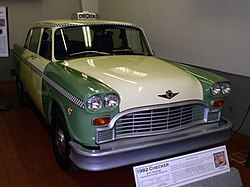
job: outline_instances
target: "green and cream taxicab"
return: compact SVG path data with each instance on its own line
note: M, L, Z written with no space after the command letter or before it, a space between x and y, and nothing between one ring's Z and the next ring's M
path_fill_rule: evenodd
M131 164L169 157L230 139L232 123L222 117L221 113L225 99L231 91L230 81L216 75L179 63L164 60L154 57L153 53L142 30L134 24L123 22L95 20L55 20L41 21L34 24L28 34L24 46L15 44L13 48L14 63L18 95L21 102L25 104L30 97L51 127L51 136L53 148L58 163L64 170L70 170L74 165L82 169L93 171L109 169Z

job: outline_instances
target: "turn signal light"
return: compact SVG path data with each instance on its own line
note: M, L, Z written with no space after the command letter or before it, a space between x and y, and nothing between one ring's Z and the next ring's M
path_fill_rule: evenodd
M92 123L94 124L92 125L99 126L105 125L109 124L110 120L111 120L110 117L104 117L100 118L97 118L93 119Z
M220 107L224 105L224 100L218 100L216 101L212 101L212 106L216 107Z

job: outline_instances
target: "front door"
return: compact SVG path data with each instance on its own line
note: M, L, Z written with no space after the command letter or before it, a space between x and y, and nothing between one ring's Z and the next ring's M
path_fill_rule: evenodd
M51 29L36 28L33 28L30 32L25 45L26 48L25 53L23 57L24 57L29 68L25 75L23 77L23 83L26 89L32 100L35 104L41 113L44 114L42 100L42 85L43 73L46 66L50 61L49 59L50 57Z

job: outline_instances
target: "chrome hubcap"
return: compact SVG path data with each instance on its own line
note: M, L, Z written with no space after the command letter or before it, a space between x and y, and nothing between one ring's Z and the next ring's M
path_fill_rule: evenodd
M56 135L56 142L57 148L60 154L64 157L65 157L66 149L65 141L65 137L62 129L61 128L60 126L57 130Z
M18 81L17 84L17 89L19 94L20 94L22 90L20 81Z

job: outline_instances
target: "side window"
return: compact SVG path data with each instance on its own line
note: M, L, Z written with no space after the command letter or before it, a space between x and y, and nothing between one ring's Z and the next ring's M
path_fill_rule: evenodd
M28 34L26 38L25 45L24 43L24 48L28 49L29 47L30 39L32 35L33 30L31 29Z
M52 33L51 29L49 29L45 28L42 35L41 42L40 46L39 55L47 59L50 59L51 57L51 33Z
M27 48L31 51L37 53L37 51L39 43L40 38L41 28L34 28L30 31L30 35L26 44Z

